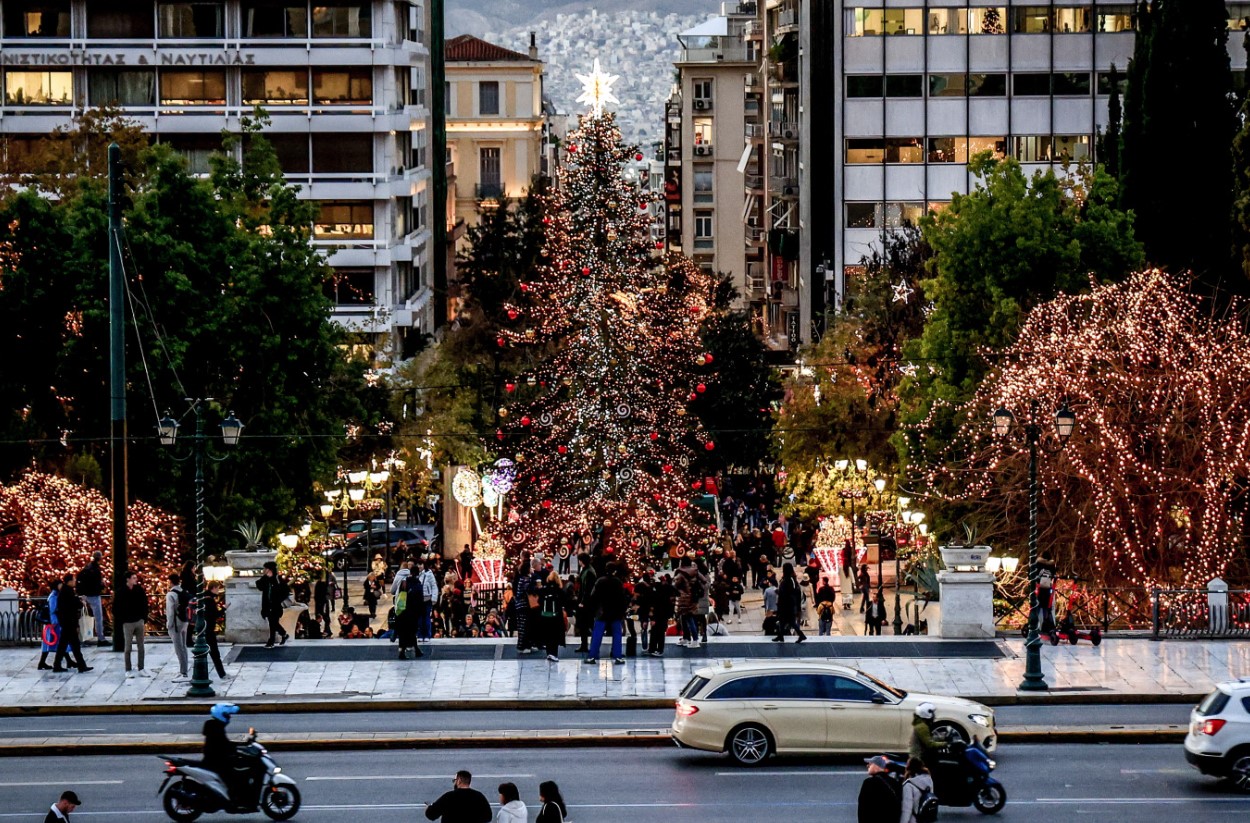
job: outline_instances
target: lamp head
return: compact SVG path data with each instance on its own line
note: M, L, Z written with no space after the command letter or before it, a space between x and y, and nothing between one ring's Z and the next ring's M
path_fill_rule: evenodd
M1009 432L1014 420L1014 416L1010 411L1001 407L993 413L993 431L996 436L1004 436Z
M839 471L845 471L848 467L849 461L845 459L840 459L835 461L835 468Z
M857 471L863 472L867 470L868 465L866 460L862 459L855 460L855 464Z
M171 446L175 444L179 424L167 411L163 417L158 420L157 429L160 442L162 446Z
M321 516L325 519L329 519L334 511L334 506L331 504L322 504L320 507Z
M229 415L220 425L224 444L228 446L237 446L243 429L244 425L235 415L232 410Z
M1055 421L1056 432L1062 443L1066 442L1072 434L1075 428L1076 422L1076 416L1069 408L1065 402L1060 409L1056 412Z
M884 491L886 484L886 480L883 478L878 478L874 481L874 485L878 493L880 493Z

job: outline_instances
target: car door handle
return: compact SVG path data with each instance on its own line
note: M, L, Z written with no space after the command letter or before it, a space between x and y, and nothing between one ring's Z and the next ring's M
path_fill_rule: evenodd
M779 708L777 705L767 704L760 707L764 710L775 710Z
M832 711L841 710L845 709L845 707L840 705L832 705L827 708Z

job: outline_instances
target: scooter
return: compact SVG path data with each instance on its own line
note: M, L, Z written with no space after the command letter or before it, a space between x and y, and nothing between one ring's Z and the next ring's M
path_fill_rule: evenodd
M290 820L298 811L302 800L295 780L282 772L263 746L257 743L254 729L250 729L246 742L238 747L231 769L231 786L215 771L205 768L200 761L170 756L160 756L165 763L165 777L157 794L162 795L164 809L169 818L180 823L190 823L206 813L251 814L260 811L274 821Z
M1087 631L1079 630L1076 626L1070 613L1065 616L1051 632L1040 635L1054 645L1058 646L1061 641L1066 641L1072 645L1076 645L1082 639L1089 641L1094 646L1100 645L1102 638L1100 627L1096 626Z
M938 757L931 769L934 785L934 791L940 806L959 807L974 806L981 814L992 815L998 813L1006 805L1007 793L1001 783L990 774L997 765L976 742L970 744L960 740L952 740ZM904 761L891 757L890 773L901 780L906 768Z

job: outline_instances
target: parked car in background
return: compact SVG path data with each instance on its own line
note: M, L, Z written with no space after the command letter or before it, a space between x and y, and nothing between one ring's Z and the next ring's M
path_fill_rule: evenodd
M891 686L859 670L816 661L736 663L728 662L696 670L677 700L671 737L680 747L727 753L740 765L756 765L774 754L846 753L872 754L907 751L915 708L923 701L935 704L934 734L950 740L976 741L986 752L993 752L997 744L993 709L966 699L908 692Z
M362 533L346 542L345 546L326 549L322 555L337 570L368 567L373 555L382 554L385 558L389 546L392 565L398 562L399 558L395 556L395 549L402 543L407 550L423 553L429 550L429 543L418 530L406 528L394 527L389 530L389 538L386 531L374 531L366 534Z
M1184 742L1185 759L1203 774L1225 779L1241 792L1250 792L1250 677L1244 677L1237 680L1221 683L1192 710L1189 730Z

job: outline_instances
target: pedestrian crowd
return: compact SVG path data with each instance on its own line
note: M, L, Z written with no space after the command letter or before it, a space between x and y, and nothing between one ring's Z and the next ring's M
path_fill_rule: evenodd
M425 807L425 818L443 823L528 823L529 808L522 798L520 789L514 782L504 782L497 787L499 812L492 814L491 804L485 795L472 787L472 773L462 769L456 773L451 789ZM565 801L557 784L552 781L543 781L537 788L536 796L538 811L536 823L572 823Z

